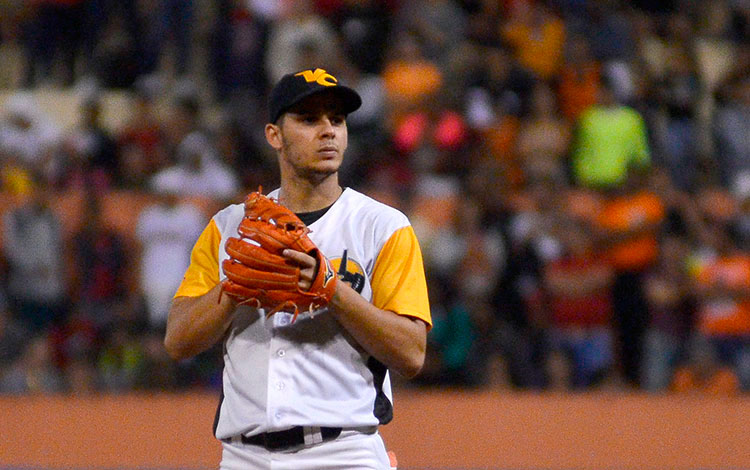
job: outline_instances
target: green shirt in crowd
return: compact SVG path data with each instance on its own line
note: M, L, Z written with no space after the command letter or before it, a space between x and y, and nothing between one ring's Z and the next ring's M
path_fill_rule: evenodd
M644 167L650 165L650 161L645 122L638 112L628 106L606 107L596 105L587 109L579 118L576 140L572 163L574 176L577 183L584 186L600 188L609 187L623 183L626 179L630 167Z

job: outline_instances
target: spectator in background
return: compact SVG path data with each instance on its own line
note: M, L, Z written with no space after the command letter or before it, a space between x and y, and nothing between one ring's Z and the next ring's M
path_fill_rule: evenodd
M211 66L209 72L214 81L216 96L219 102L226 102L242 91L258 98L262 97L267 85L264 58L269 25L245 3L234 0L221 0L216 3L217 12L209 41Z
M313 0L297 0L284 3L282 17L270 25L267 47L265 51L265 68L268 74L267 82L275 83L292 70L303 70L302 62L304 58L299 48L304 44L311 44L326 57L336 57L341 54L339 40L336 32L328 20L315 13Z
M30 42L30 56L26 59L32 63L27 85L31 86L38 82L44 82L54 78L54 67L58 58L61 62L62 74L59 81L66 86L72 85L76 77L75 73L76 61L82 49L86 20L85 0L36 0L34 4L34 18L33 25L28 38Z
M385 131L386 97L384 82L380 75L364 72L351 62L341 60L341 64L336 67L342 80L358 92L362 100L362 106L354 113L347 117L348 139L347 157L343 163L340 172L345 181L352 186L357 187L363 183L369 170L380 164L380 160L373 157L373 148L379 148L386 149L389 136Z
M68 280L65 263L66 255L60 221L49 205L50 189L37 183L28 194L22 195L22 204L4 214L3 223L3 253L8 265L8 292L11 308L16 318L34 332L39 333L47 330L53 323L63 321L66 313Z
M355 2L345 1L340 8L339 13L335 16L341 36L342 45L349 60L361 72L367 75L381 73L386 52L389 47L389 38L392 30L393 12L394 7L392 3L379 0L361 0Z
M237 173L238 188L256 188L262 183L267 184L277 178L274 164L258 147L256 142L253 138L245 133L245 123L241 123L237 116L232 116L227 113L221 116L218 120L216 128L211 130L215 138L217 159Z
M392 148L407 159L410 166L419 174L438 173L448 173L461 174L454 162L465 164L465 161L455 162L455 154L463 149L469 140L469 133L463 116L447 103L447 97L441 93L430 102L413 111L404 114L399 124L392 131Z
M12 314L5 297L0 290L0 374L18 358L24 350L25 345L29 343L31 336L30 332L19 322L13 318Z
M30 93L21 92L11 95L5 103L5 115L0 125L0 148L17 160L18 164L30 171L40 174L46 179L53 175L56 170L53 166L53 154L60 137L60 129L44 112Z
M391 129L399 125L405 114L413 111L422 109L441 89L443 82L443 74L434 62L429 60L423 53L423 41L416 32L408 30L398 32L394 40L390 55L386 58L382 75L386 96L386 126Z
M144 31L143 16L139 10L139 0L87 0L89 23L85 34L89 39L88 53L90 60L83 72L94 78L104 87L125 89L133 85L139 75L146 72L147 52L151 52L146 44L147 36Z
M558 175L540 175L525 180L524 186L505 196L510 214L506 216L503 231L507 233L508 247L507 264L498 277L497 285L493 291L492 304L496 317L496 324L493 333L496 346L506 360L511 381L514 387L540 389L549 385L546 370L548 348L546 334L548 315L544 297L543 268L545 264L561 255L561 245L556 236L555 229L564 213L561 207L564 186Z
M119 157L116 142L108 130L104 127L101 119L102 109L102 100L96 91L84 97L80 106L81 115L79 125L62 140L62 150L65 156L65 169L60 176L64 180L59 182L66 186L91 187L102 188L109 187L119 181Z
M165 328L168 313L172 298L182 279L182 274L190 262L190 254L193 246L205 225L205 217L194 205L180 201L180 192L183 187L181 182L171 182L167 185L163 183L154 185L154 191L157 195L157 202L147 207L139 214L136 229L136 235L140 248L140 275L139 290L144 297L149 326L156 331L161 331ZM120 338L127 333L122 331L116 334L116 338Z
M96 362L97 374L101 381L102 390L108 392L126 392L135 388L143 376L145 367L145 352L139 336L142 332L137 331L125 322L120 322L106 334L104 344Z
M564 47L566 35L565 23L551 12L549 8L542 2L520 2L511 9L509 20L502 27L501 33L504 40L511 45L519 62L537 77L543 80L548 80L554 77L562 64Z
M434 63L444 71L449 65L453 55L459 50L455 47L460 39L465 37L466 26L467 22L466 13L456 2L449 0L418 0L404 3L397 11L394 18L394 29L402 31L413 30L423 41L423 51L426 58Z
M431 277L428 282L434 324L427 337L427 350L424 367L415 380L417 384L433 386L475 387L481 385L485 380L484 364L486 360L478 354L481 336L479 327L465 303L453 291L451 283L441 282Z
M162 334L154 331L149 331L140 336L143 353L143 360L142 371L136 380L135 387L139 389L149 390L161 393L175 390L178 385L178 365L169 356L164 347ZM216 364L211 364L206 368L210 368L220 374L221 366ZM200 364L202 367L206 364Z
M644 389L651 392L665 392L674 380L675 372L683 367L688 361L690 355L689 342L693 326L695 300L687 274L687 258L691 247L687 239L678 232L667 231L661 239L659 258L657 262L647 273L644 280L644 293L649 311L649 323L644 340L643 362L641 369L642 378L641 384Z
M476 51L477 57L473 65L467 73L467 82L469 89L478 88L484 91L491 107L496 106L501 103L508 107L512 114L519 115L527 112L531 93L534 87L536 80L531 73L522 67L514 57L507 44L495 38L487 39L474 39L473 43ZM467 99L472 96L467 94Z
M131 292L136 286L129 278L130 271L133 267L128 265L128 247L121 234L107 227L102 215L102 202L96 193L87 192L84 203L83 226L73 235L72 244L74 254L73 271L71 280L73 285L73 298L82 315L94 323L95 329L100 332L109 328L115 323L119 311L126 308Z
M567 44L565 58L559 77L558 92L560 107L563 116L571 122L575 122L584 111L597 103L601 76L601 66L592 53L589 41L582 35L570 36Z
M689 268L691 284L698 298L697 330L715 364L704 384L708 391L719 393L733 393L740 389L750 391L750 254L738 248L735 242L729 235L729 225L736 212L736 202L728 192L719 188L706 188L698 195L698 201L706 219L706 235L704 239L704 248L691 256Z
M562 379L571 389L578 390L600 385L610 374L614 361L614 337L611 325L613 309L612 288L614 281L614 269L609 263L595 248L595 242L589 227L570 221L558 227L557 237L561 244L561 255L547 262L543 268L543 282L549 310L551 350L563 355L568 362L569 373Z
M750 170L738 173L735 177L732 187L732 193L738 203L738 211L736 216L732 223L731 229L737 243L738 248L743 251L750 252Z
M31 342L27 344L22 354L0 377L0 394L55 394L65 391L65 385L62 374L53 366L50 346L46 335L40 335L33 338Z
M158 71L167 43L173 41L175 53L173 65L174 71L179 78L186 75L192 64L193 46L194 0L157 0L151 3L153 8L146 8L141 13L146 19L145 28L147 40L146 39L144 73L153 73Z
M193 132L184 138L177 149L177 163L158 172L153 178L151 184L155 190L168 192L177 191L180 196L187 196L202 197L219 201L225 201L235 196L239 191L238 180L233 170L221 161L208 139L198 132Z
M75 393L84 393L92 391L97 387L96 371L93 364L101 346L102 331L97 326L89 313L74 307L67 321L52 328L48 337L51 353L51 361L54 366L66 379L68 387Z
M658 159L663 167L667 170L674 184L683 191L691 191L695 189L699 175L699 159L697 119L697 104L701 91L701 86L693 57L685 44L680 47L675 45L664 66L664 77L655 84L654 101L659 104L657 123L653 127L655 131L655 139L659 144L660 150Z
M564 175L564 159L569 147L571 131L569 124L563 120L559 112L556 98L551 88L545 82L539 82L534 88L531 98L530 113L522 118L516 144L516 151L522 167L527 174L543 172L553 177Z
M156 112L155 100L161 90L158 81L152 78L144 77L135 84L130 105L128 109L130 115L126 119L123 127L119 130L118 143L121 153L118 185L129 188L142 188L146 186L148 178L167 165L168 159L166 135L161 122Z
M637 111L618 102L615 96L612 82L606 75L602 81L597 104L584 111L579 118L572 148L572 170L574 182L578 185L600 189L616 187L626 182L630 168L647 167L650 163L650 157L645 122Z
M438 228L424 247L425 264L430 272L430 295L436 296L430 302L437 311L437 321L428 335L431 351L431 361L422 377L423 383L447 384L469 386L477 386L485 381L487 358L489 348L487 331L492 327L492 313L490 303L493 288L505 262L506 250L503 238L495 229L482 226L482 209L475 199L467 197L461 199L449 225Z
M203 117L204 107L196 83L189 79L184 79L176 83L172 92L171 102L162 124L168 152L174 152L187 136L193 133L203 134L207 139L207 134Z
M598 244L616 273L613 288L613 311L619 349L619 359L625 379L632 386L640 385L644 334L649 323L648 308L643 287L645 275L657 260L659 251L658 238L666 213L664 201L648 187L648 170L635 167L630 170L626 180L619 186L611 188L604 194L604 200L596 221Z
M571 28L579 27L577 33L582 34L587 38L592 50L593 56L599 63L610 64L631 62L635 51L635 45L632 21L628 14L632 15L626 4L608 4L586 1L582 8L577 5L573 6L574 10L566 18L566 22L575 23L578 18L584 19L580 25L571 25ZM580 9L585 10L582 15Z
M712 127L713 135L716 145L716 157L719 174L724 187L729 188L735 176L744 171L750 171L750 78L747 74L743 77L728 81L718 91L718 104L713 118Z

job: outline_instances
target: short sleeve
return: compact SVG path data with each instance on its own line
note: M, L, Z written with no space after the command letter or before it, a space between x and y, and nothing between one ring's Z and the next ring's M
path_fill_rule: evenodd
M415 317L424 321L430 326L432 326L422 254L412 226L406 226L395 231L386 242L380 251L374 265L371 284L373 291L373 304L379 308L392 311L400 315Z
M190 297L197 297L206 294L219 283L219 268L218 257L221 234L213 218L200 235L192 250L190 264L179 287L176 292L175 297L185 296Z

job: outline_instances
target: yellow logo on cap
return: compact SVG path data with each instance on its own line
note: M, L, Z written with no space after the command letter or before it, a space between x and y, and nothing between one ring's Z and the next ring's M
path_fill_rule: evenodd
M337 79L323 69L318 68L314 70L316 71L306 70L295 74L295 76L302 76L308 83L315 82L323 86L337 86Z

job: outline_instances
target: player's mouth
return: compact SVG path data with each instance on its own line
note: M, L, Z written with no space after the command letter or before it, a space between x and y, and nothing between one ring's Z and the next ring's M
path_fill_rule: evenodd
M318 149L318 154L327 158L334 158L338 157L339 151L338 153L338 148L334 146L324 146Z

